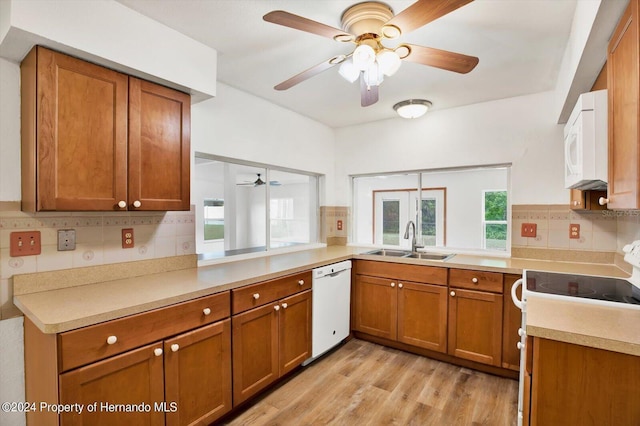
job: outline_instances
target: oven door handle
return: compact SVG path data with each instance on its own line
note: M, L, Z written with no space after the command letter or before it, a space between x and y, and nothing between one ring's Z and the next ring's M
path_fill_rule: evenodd
M523 305L522 301L518 299L516 294L517 288L523 284L523 280L524 279L520 278L512 285L511 290L511 297L514 304L521 310L523 309Z

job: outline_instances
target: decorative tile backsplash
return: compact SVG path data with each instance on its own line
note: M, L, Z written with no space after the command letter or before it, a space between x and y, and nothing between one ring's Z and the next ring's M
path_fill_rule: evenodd
M320 241L329 245L346 245L349 233L348 233L350 217L350 211L349 207L343 206L320 206ZM341 225L341 229L338 229L340 220Z
M610 253L610 258L617 253L622 253L622 246L634 240L640 239L640 211L602 211L582 212L572 211L568 205L512 205L512 252L522 252L522 248L553 249L568 251L597 252ZM533 223L537 225L537 237L522 237L520 231L523 223ZM570 225L579 225L579 238L570 238ZM584 261L592 261L593 257L589 254Z
M89 212L67 213L63 212L27 213L19 211L19 203L3 203L0 213L0 319L15 314L15 308L12 303L11 277L18 274L66 269L195 254L195 212L193 208L188 212ZM42 250L40 255L17 257L10 257L9 243L11 231L37 230L41 233ZM58 229L76 229L76 249L72 251L57 251L57 233ZM121 232L122 228L134 228L134 248L122 249Z

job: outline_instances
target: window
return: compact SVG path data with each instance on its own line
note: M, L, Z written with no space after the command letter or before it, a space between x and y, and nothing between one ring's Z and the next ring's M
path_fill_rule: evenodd
M507 192L504 190L497 190L493 191L485 190L483 194L483 248L485 249L506 251L507 231Z
M351 242L355 244L370 244L395 247L406 249L410 247L411 240L403 238L408 221L413 221L416 225L418 245L471 252L482 250L510 251L507 190L501 188L509 188L510 165L491 166L445 169L352 176L352 200L353 224ZM485 210L485 193L489 194L487 200L490 205L500 206L500 210L492 209L486 217L478 213Z
M196 246L200 260L269 250L275 248L317 242L318 175L295 171L278 169L274 167L196 153L192 191L196 210Z
M220 199L205 199L203 203L204 227L204 240L206 241L219 240L224 239L224 200Z

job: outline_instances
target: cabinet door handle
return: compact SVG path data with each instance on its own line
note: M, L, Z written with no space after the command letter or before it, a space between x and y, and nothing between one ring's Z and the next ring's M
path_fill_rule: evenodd
M403 288L403 284L402 283L398 283L398 288Z
M259 299L260 296L259 293L255 293L254 295L253 293L253 297L255 300Z
M106 339L107 344L112 345L116 343L117 341L117 336L113 335L109 336L108 335L107 341Z
M517 342L517 344L516 345L519 350L521 350L526 346L521 342Z
M122 200L118 202L118 207L122 209L126 208L127 204L126 201Z
M279 305L275 305L274 308L275 311L279 311L280 307Z
M524 329L520 328L518 330L518 335L522 337L526 336L526 333Z
M282 308L286 309L288 306L288 304L286 303L282 303Z
M137 208L141 207L141 202L139 200L135 200L133 203L133 205L136 209Z
M395 288L395 282L391 282L390 286L393 288L394 286Z
M172 344L171 347L170 346L172 352L177 352L179 349L179 345L177 344Z
M211 314L211 309L207 307L203 309L203 313L206 317L207 316Z
M154 349L154 355L157 356L161 356L163 354L163 350L161 348L158 348Z
M603 206L609 203L610 202L610 198L600 197L598 203Z
M456 294L455 291L451 291L450 294L453 298Z
M478 282L478 278L474 277L473 277L471 281L472 281L472 282L477 284Z
M298 281L298 284L301 286L305 285L304 284L304 279L303 281L302 279Z

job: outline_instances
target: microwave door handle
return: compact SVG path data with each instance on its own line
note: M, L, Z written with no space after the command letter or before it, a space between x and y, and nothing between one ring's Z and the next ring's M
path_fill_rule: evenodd
M511 290L511 297L514 304L521 310L523 309L523 305L522 301L518 299L516 294L517 288L523 284L523 280L524 279L520 278L512 285Z
M571 145L576 143L577 139L577 133L574 131L572 131L569 136L567 142L565 145L565 163L568 168L571 175L577 174L577 164L573 164L571 159L570 152Z

